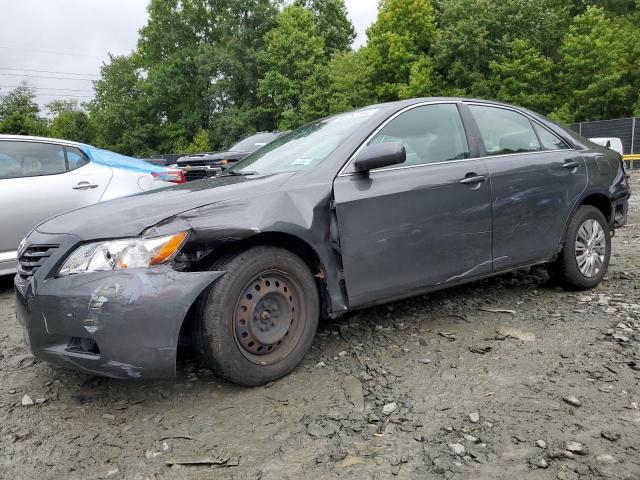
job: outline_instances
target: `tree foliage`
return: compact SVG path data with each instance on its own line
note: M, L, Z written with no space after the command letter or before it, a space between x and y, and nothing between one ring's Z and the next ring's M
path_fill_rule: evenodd
M35 90L25 82L21 82L20 84L7 94L0 97L0 133L26 135L45 135L47 130L46 122L39 117L40 111L39 107L35 100Z
M139 59L135 56L110 56L110 62L102 67L100 80L94 82L95 97L89 105L89 111L96 130L96 144L126 154L138 154L142 155L152 153L158 142L159 132L166 120L156 115L150 99L148 84L141 74Z
M355 51L351 49L355 34L343 0L149 0L149 21L140 31L137 48L129 56L114 56L103 66L101 79L95 83L95 99L88 105L89 127L81 108L51 110L50 132L66 138L94 138L99 145L129 154L217 149L255 131L292 128L319 117L378 102L424 96L476 96L519 104L566 122L640 114L640 0L379 0L378 17L367 32L367 43ZM29 133L48 126L20 95L1 104L14 105L4 117L0 106L0 128Z
M558 66L558 81L561 94L564 100L555 113L557 117L566 122L578 120L595 120L613 118L626 115L635 98L631 80L633 73L631 53L631 46L627 43L629 36L623 34L628 26L608 18L602 8L591 6L582 14L576 18L561 44Z
M510 43L508 52L498 60L491 61L489 65L490 75L487 84L487 93L499 100L527 107L536 111L548 112L552 109L557 99L553 92L553 82L554 64L552 60L541 53L526 40L517 38Z
M77 100L55 100L45 106L53 116L49 126L49 130L48 135L52 137L70 140L90 144L95 140L95 134L93 126L89 116L85 111L79 109Z
M324 43L325 54L329 57L336 53L348 51L355 38L356 34L354 27L347 17L347 11L343 0L296 0L295 4L309 9L313 15L318 35L323 39Z
M431 69L429 55L436 36L435 19L431 2L427 0L381 0L377 19L367 32L368 44L365 51L371 68L371 83L376 86L377 97L383 100L396 100L406 92L413 91L417 85L415 76L420 77L420 81L424 80L424 71ZM425 91L427 85L421 85Z
M286 129L303 124L309 115L304 108L310 106L309 95L313 94L322 84L326 73L324 68L318 68L318 65L325 65L324 41L317 31L312 13L307 9L298 5L290 5L284 9L277 19L277 26L266 35L265 46L262 59L264 63L265 73L259 84L258 94L264 110L272 117L279 128Z

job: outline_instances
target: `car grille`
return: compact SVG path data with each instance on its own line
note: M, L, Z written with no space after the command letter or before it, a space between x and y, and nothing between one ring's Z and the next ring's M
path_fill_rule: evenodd
M178 164L178 168L179 168L184 172L185 178L187 182L215 176L222 170L220 167L215 166L211 164L203 163L190 163L188 164Z
M34 275L34 274L42 265L46 260L60 245L31 245L23 252L19 259L18 271L18 275L24 280Z
M214 176L216 172L211 172L209 175L208 172L204 170L185 170L184 173L185 175L185 179L187 182L197 180L208 177L209 176Z

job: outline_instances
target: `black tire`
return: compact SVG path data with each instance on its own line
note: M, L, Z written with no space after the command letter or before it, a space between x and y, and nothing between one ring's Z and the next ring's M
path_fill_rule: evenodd
M260 245L216 263L215 268L226 271L225 275L215 282L199 303L192 331L193 343L198 354L212 371L232 382L247 386L259 386L281 377L292 371L301 361L313 342L319 320L320 306L318 289L312 272L300 258L285 249Z
M584 205L579 207L570 221L567 231L562 250L555 262L549 264L547 269L552 282L559 285L568 290L587 290L595 287L601 282L607 271L611 252L611 237L609 227L605 217L601 211L593 206ZM594 220L598 222L604 233L604 248L602 265L597 272L590 276L583 274L578 266L576 242L580 228L587 220Z

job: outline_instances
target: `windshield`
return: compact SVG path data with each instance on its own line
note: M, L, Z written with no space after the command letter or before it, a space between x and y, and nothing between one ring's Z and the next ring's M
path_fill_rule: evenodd
M268 145L245 158L226 171L225 174L269 174L305 170L309 170L327 158L352 132L366 121L375 113L378 109L366 109L333 116L310 123L280 137Z
M242 140L229 148L229 151L234 152L253 152L269 143L279 136L279 133L262 133L253 135Z

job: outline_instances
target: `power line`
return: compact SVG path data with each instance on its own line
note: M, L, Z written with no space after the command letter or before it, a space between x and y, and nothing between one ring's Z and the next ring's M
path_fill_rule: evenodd
M92 95L83 95L63 94L56 94L50 93L52 94L48 94L44 93L46 94L37 94L34 96L39 97L54 97L56 98L61 97L82 98L94 98L94 96Z
M89 89L72 89L64 88L42 87L36 87L38 86L32 88L37 91L45 90L60 91L67 91L88 92L93 92L93 90ZM15 88L19 87L19 85L0 85L0 88Z
M11 76L24 77L33 78L56 79L66 80L83 81L94 81L94 79L84 78L63 77L53 76L45 76L37 75L4 73L0 73L0 76Z
M47 50L35 49L36 48L16 47L6 46L0 45L0 49L20 50L25 51L31 51L56 55L63 55L79 57L78 56L84 57L103 58L106 55L97 55L77 53L65 52Z
M73 72L64 72L56 71L40 70L32 69L14 68L0 67L0 70L10 70L8 71L16 70L28 72L43 73L57 74L72 75L85 76L100 77L100 75L96 74L79 73Z

